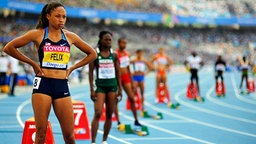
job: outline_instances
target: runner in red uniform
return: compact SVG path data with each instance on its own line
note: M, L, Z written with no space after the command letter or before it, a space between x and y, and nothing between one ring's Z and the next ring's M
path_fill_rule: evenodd
M130 62L129 53L125 50L127 42L128 41L124 38L120 38L118 41L118 46L119 46L115 53L117 53L120 67L120 74L122 86L125 91L127 95L129 100L130 100L131 108L135 121L135 123L134 121L135 126L142 126L139 122L138 120L136 107L135 104L135 100L134 89L132 81L132 77L129 66L130 66ZM118 115L118 105L115 112L115 114L117 119L118 125L121 123Z

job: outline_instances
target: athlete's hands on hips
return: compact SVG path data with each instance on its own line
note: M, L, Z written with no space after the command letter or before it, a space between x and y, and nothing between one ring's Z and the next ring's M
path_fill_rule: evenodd
M42 70L39 65L35 63L35 64L32 65L34 71L37 77L38 76L43 76L44 74Z
M67 79L72 71L70 68L68 70L67 68L66 75L66 79Z
M91 99L94 103L97 99L97 96L95 92L96 91L91 91L91 96L90 94L91 97Z

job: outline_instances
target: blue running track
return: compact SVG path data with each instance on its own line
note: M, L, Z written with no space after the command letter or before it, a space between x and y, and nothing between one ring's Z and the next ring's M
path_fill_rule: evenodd
M126 143L139 144L143 143L148 144L154 144L158 143L165 144L196 144L200 143L207 144L256 144L256 93L252 93L248 95L240 95L238 89L240 81L240 73L236 72L229 73L225 73L226 97L222 98L217 98L215 92L215 82L212 72L201 71L199 75L200 79L201 95L205 98L205 102L200 103L186 99L186 89L189 79L189 73L170 73L168 76L168 83L172 101L175 103L177 102L181 104L180 109L169 109L166 104L155 104L155 75L152 73L146 77L145 84L146 88L145 95L146 99L145 103L146 109L150 114L155 114L159 112L163 113L164 119L160 120L156 120L139 117L142 124L148 127L150 135L142 137L132 134L124 134L118 131L116 122L113 122L112 128L108 140L108 144L117 144ZM14 97L0 96L0 144L19 144L22 140L23 128L25 121L33 116L31 101L31 87L18 88L23 90ZM91 122L93 115L93 103L90 99L88 82L81 85L71 85L72 99L79 100L85 102L89 121ZM133 117L131 112L126 110L126 95L124 94L123 99L119 104L121 123L129 124L133 124ZM52 110L49 119L53 128L53 132L56 144L60 144L64 143L58 122ZM97 137L97 143L101 143L103 124L101 121ZM91 143L90 140L77 140L77 144Z

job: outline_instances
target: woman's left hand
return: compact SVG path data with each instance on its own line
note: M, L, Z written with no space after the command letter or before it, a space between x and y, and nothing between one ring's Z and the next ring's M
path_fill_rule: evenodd
M69 69L67 69L66 74L66 78L67 80L72 71L70 67Z
M122 99L122 90L118 89L117 95L116 98L117 98L117 102L120 102Z

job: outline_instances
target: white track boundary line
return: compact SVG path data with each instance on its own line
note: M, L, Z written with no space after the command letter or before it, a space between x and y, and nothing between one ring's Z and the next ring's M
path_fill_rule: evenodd
M255 105L256 105L256 101L250 100L252 99L248 99L246 98L241 96L238 91L238 86L237 88L236 84L233 74L231 77L232 84L234 88L235 94L238 99L244 102L249 103Z
M239 134L253 137L256 137L256 135L254 134L249 133L236 130L227 128L220 126L212 124L206 122L198 121L193 119L178 115L179 114L170 113L154 106L148 103L144 103L146 104L151 108L157 111L164 113L168 115L173 116L177 118L179 118L183 120L186 120L191 121L198 124L214 128L219 129L221 130L230 132ZM182 94L183 93L185 93L185 89L182 91L181 91L175 95L175 98Z
M214 88L211 88L209 94L208 93L206 96L207 99L216 104L229 108L245 112L250 113L256 114L256 111L254 110L244 108L234 105L229 104L221 101L214 98L212 98L214 97L210 95L210 93L213 93Z
M27 105L31 103L31 98L30 98L26 100L19 105L16 112L16 118L21 127L24 128L24 123L21 118L21 112L23 108ZM110 134L109 133L108 138L111 138L122 143L127 144L132 144L120 138L114 136ZM84 94L78 94L76 95L75 95L71 98L78 98L84 96ZM97 131L101 134L103 134L103 131L99 130Z
M160 121L156 120L158 121L154 120L151 120L143 119L144 122L151 123L151 124L155 123L159 124L160 123L169 123L167 124L174 123L191 123L191 121L179 120L158 120Z
M31 99L30 98L26 100L19 105L16 112L16 118L21 127L24 128L24 124L21 118L21 112L24 107L30 103L31 103Z
M183 105L184 105L191 108L195 109L202 112L208 113L212 115L216 115L222 117L231 119L240 121L249 123L256 124L256 121L246 119L233 116L232 116L225 114L221 113L211 110L204 109L193 105L180 99L181 94L177 95L179 94L176 94L175 97L176 100ZM211 87L210 90L208 90L206 95L209 95L210 92L213 87ZM184 93L184 90L183 91Z
M138 138L124 138L125 140L132 141L136 141L151 140L175 140L184 139L186 138L176 137L152 137L150 138L142 138L144 139Z
M4 99L8 97L7 95L2 95L4 96L0 96L0 100Z
M167 115L172 116L176 118L178 118L184 120L190 121L197 124L202 125L209 127L216 128L214 129L219 129L221 130L230 132L243 135L254 137L256 137L256 135L254 134L249 133L236 130L227 128L220 126L212 124L209 123L196 120L182 116L181 116L177 114L171 113L165 110L158 108L153 105L152 105L147 102L145 102L145 105L149 106L150 108L155 110L159 112L161 112Z
M199 139L192 137L179 133L169 130L163 128L147 123L143 122L145 121L140 120L143 124L154 129L167 133L182 137L183 138L192 140L203 143L212 144L213 144L213 143L200 139ZM130 120L134 120L134 118L124 114L120 112L119 111L119 115L124 117L125 118Z

